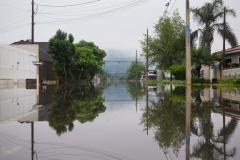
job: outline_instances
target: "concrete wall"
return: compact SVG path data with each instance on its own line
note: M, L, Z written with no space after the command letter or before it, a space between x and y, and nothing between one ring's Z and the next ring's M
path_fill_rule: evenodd
M29 45L29 51L31 50L33 52L28 52L28 51L18 48L12 46L4 45L0 45L0 79L1 81L6 80L11 80L15 81L29 79L36 79L37 77L37 68L34 64L33 66L33 61L37 61L38 58L37 53L30 49L31 48ZM37 46L31 46L34 48Z
M223 72L224 77L232 77L237 76L235 77L240 77L240 68L233 68L231 69L225 69Z
M223 92L223 98L231 100L240 102L240 90L229 90L231 91L227 91Z
M231 58L231 63L240 63L239 61L240 53L238 52L239 53L234 53L227 55L226 54L226 58Z

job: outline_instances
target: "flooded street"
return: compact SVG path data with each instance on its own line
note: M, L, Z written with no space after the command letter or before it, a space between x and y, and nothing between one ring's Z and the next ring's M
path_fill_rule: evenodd
M193 88L190 108L187 110L185 106L186 96L185 88L167 85L148 86L148 93L141 84L130 84L123 82L116 82L100 87L67 86L58 88L47 86L41 88L38 97L35 89L13 88L8 87L0 89L0 160L28 160L32 159L37 160L75 160L79 159L90 160L158 160L166 159L170 160L179 159L189 159L225 159L240 160L240 127L239 123L240 117L240 90L236 89L226 89ZM186 143L190 145L188 151ZM187 118L190 123L185 123ZM188 129L186 124L190 125Z

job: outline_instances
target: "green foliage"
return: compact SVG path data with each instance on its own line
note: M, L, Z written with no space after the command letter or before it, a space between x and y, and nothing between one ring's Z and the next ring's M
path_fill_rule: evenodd
M205 80L207 79L197 77L193 75L192 78L192 83L194 83L199 84L197 83L204 84L210 84L210 80Z
M192 33L192 39L193 43L199 38L201 47L205 47L207 48L209 53L211 53L211 47L214 40L214 33L216 32L223 36L224 32L224 24L222 23L223 19L224 11L224 5L223 0L212 0L212 2L208 2L203 5L203 6L199 8L195 8L191 9L194 18L198 23L199 25L203 26L203 27L197 30ZM231 28L228 23L227 25L226 23L226 39L232 47L236 46L237 44L237 39ZM228 8L227 7L226 12L227 15L236 16L235 10Z
M102 97L102 92L93 88L90 86L82 86L78 88L73 87L69 86L60 86L56 92L54 96L54 99L53 103L52 112L49 117L49 125L54 129L55 129L57 134L60 135L66 132L71 131L73 130L74 126L73 121L77 120L82 123L93 121L99 114L104 112L106 108L103 104L104 103L104 99Z
M226 77L218 82L220 83L219 84L231 85L238 86L240 85L240 77L233 76L230 76Z
M168 69L171 65L175 64L179 64L183 62L185 47L185 25L178 12L175 12L173 16L171 17L165 16L160 18L158 22L155 26L155 31L156 35L153 37L149 37L149 58L151 62L159 66L158 67L158 68L163 69ZM142 47L144 52L146 53L146 34L145 37L143 41L142 42Z
M105 51L100 49L92 42L87 42L83 40L81 41L75 45L76 49L73 65L73 75L74 79L86 79L90 81L92 80L96 73L102 73L102 66L104 63L103 59L106 55Z
M52 57L54 61L54 68L56 72L59 77L59 79L65 81L69 78L70 74L70 70L72 66L73 57L75 52L75 48L73 42L74 39L72 35L70 33L69 35L66 33L60 30L58 30L54 36L49 40L49 53Z
M193 48L192 51L192 56L193 72L192 70L193 75L199 78L200 78L200 72L202 65L212 66L211 65L213 64L214 60L213 56L209 52L207 47L202 47L198 48Z
M166 96L165 94L164 99L160 99L156 102L150 102L150 107L145 107L142 119L142 123L143 123L145 128L153 129L155 130L154 134L155 134L154 138L159 144L160 148L164 149L165 150L169 148L172 148L175 152L179 152L178 151L184 143L185 135L185 105L184 101L175 101L167 95Z
M140 79L141 75L141 70L144 70L145 72L145 68L144 64L140 63L132 62L130 66L129 67L127 72L128 76L127 75L128 80L133 79Z
M139 82L135 83L128 83L127 88L127 90L133 100L135 100L139 99L143 97L145 93L144 94L144 90Z
M171 73L172 75L173 73L173 77L174 76L176 80L185 80L185 65L183 64L175 64L171 66L170 65L169 69Z
M102 73L102 66L104 63L103 59L106 55L105 51L101 49L92 42L87 42L83 40L76 44L75 45L73 44L74 38L71 34L67 36L67 33L63 32L60 30L58 30L55 36L52 37L49 42L49 46L50 50L49 52L52 56L54 61L54 68L58 75L60 80L62 80L66 81L67 79L71 79L78 80L82 79L86 80L91 81L95 75L95 74L100 73Z

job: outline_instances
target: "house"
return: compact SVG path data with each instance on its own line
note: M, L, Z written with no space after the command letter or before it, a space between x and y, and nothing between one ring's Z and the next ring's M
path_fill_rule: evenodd
M37 78L37 68L33 63L34 61L38 61L38 54L32 50L27 50L29 51L14 46L4 45L0 45L0 88L8 87L17 85L18 86L26 86L26 81L29 80L36 80ZM31 45L30 48L34 48L37 46L35 45Z
M23 41L22 39L21 41L15 42L12 44L11 45L15 47L23 49L23 50L35 52L39 57L38 64L39 62L39 83L42 84L46 84L50 83L53 84L53 82L56 82L57 76L53 68L53 61L52 57L48 54L49 49L48 45L50 44L47 42L36 42L34 43L34 47L31 46L33 46L29 40Z
M222 74L222 78L235 77L240 77L240 45L237 46L233 48L226 49L225 56L224 65L222 73L221 72L220 65L220 60L222 59L222 55L223 51L219 51L212 54L219 60L219 61L217 61L211 66L202 66L201 73L202 77L205 79L215 80L219 80L221 79L221 75Z

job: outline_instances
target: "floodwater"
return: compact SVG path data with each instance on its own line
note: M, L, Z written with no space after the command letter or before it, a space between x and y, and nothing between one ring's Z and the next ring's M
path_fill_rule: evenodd
M122 82L116 82L104 86L100 86L96 88L84 86L67 86L56 88L52 86L47 86L41 87L39 93L34 89L28 89L13 87L0 88L0 160L7 160L109 160L165 160L187 159L218 160L225 159L240 160L240 90L233 88L218 89L216 88L194 88L192 89L167 85L163 86L160 85L144 87L139 84L130 84Z

